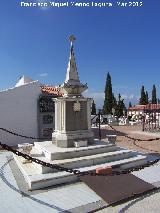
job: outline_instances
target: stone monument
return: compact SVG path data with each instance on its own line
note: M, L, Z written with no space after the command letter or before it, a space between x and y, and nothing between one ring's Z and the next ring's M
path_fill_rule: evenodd
M64 147L62 148L77 146L86 146L93 142L93 133L91 130L91 98L84 98L82 94L87 88L87 84L82 84L79 79L74 53L74 49L73 42L75 41L75 37L73 35L69 37L71 44L69 60L67 70L65 82L60 86L60 90L64 97L54 98L55 104L55 130L52 135L52 140L54 144L59 147Z
M87 89L87 85L80 82L76 65L74 54L73 42L75 41L75 36L70 36L71 45L70 54L65 82L60 87L62 93L63 91L63 97L55 99L55 130L52 135L52 140L48 141L34 142L34 145L31 151L27 144L23 144L23 151L30 152L30 155L42 161L64 167L78 170L82 172L90 171L94 171L98 168L113 167L128 168L146 163L146 156L142 156L141 154L133 152L117 146L113 141L113 136L109 136L108 141L93 140L93 133L91 130L91 99L83 97L82 92ZM43 164L39 164L29 161L24 163L24 159L20 156L14 155L15 160L28 185L28 188L32 190L60 184L69 183L78 180L78 176L74 175L74 174L44 166Z

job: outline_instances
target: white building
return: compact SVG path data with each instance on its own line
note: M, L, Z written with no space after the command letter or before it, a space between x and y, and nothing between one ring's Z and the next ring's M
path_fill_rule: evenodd
M47 122L45 118L45 124L43 124L43 116L49 116L51 117L51 112L47 113L47 109L45 112L45 115L40 110L39 103L40 97L45 97L49 95L50 97L57 96L59 94L57 89L53 87L42 86L42 84L38 81L34 81L31 79L23 76L14 87L0 92L0 127L17 133L23 135L35 137L43 137L43 132L45 132L44 136L47 136L46 131L48 130L48 126L45 130L45 126ZM0 141L9 145L16 145L19 143L34 142L34 140L27 139L15 136L1 130L0 131ZM52 121L53 123L54 118L52 118L51 122L48 124L53 130Z
M135 105L137 106L129 107L127 112L128 116L130 116L135 119L137 119L141 118L144 113L145 109L146 109L146 105Z

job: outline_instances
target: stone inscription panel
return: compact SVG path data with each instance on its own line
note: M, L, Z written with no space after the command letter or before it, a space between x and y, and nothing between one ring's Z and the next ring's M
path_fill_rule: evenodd
M68 101L67 103L66 101L66 130L69 131L83 130L87 130L88 129L87 114L87 102L83 101L80 101L80 111L76 112L72 109L74 108L74 103L76 102L72 102Z

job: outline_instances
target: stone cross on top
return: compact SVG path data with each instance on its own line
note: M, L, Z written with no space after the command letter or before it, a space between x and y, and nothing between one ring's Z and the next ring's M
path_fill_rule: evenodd
M71 41L71 46L73 43L76 39L74 35L70 35L72 36L69 36L69 40Z
M65 96L80 96L82 92L86 90L87 89L87 85L86 84L82 84L79 79L78 72L76 64L74 52L74 48L73 43L76 39L74 35L68 36L71 43L70 53L69 60L67 68L66 77L64 82L61 86L61 91L64 95Z
M67 69L66 77L65 82L72 81L79 81L78 73L76 64L75 60L74 53L73 43L76 39L74 35L71 35L69 38L70 42L71 40L71 45L70 54L69 61Z

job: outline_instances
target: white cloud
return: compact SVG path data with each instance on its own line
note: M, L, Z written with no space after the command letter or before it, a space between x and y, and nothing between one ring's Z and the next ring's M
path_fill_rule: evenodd
M42 73L38 75L41 77L47 77L48 75L48 73L44 72L46 73Z
M104 92L98 91L87 90L82 94L86 97L93 98L96 104L97 109L100 108L102 108L104 101L105 96Z
M130 100L128 101L133 100L139 100L139 97L133 94L127 94L129 95L125 94L122 94L121 97L126 100Z
M102 109L104 102L105 95L104 92L91 90L87 89L89 90L87 90L82 94L86 97L93 98L96 104L96 108L98 109ZM122 94L121 97L123 98L126 105L127 106L130 100L133 104L136 104L139 99L139 97L133 94ZM117 96L116 97L117 99Z
M138 104L139 100L139 96L132 94L126 95L128 94L124 94L121 96L124 100L124 102L126 106L127 107L130 101L132 104L133 105L134 105Z

